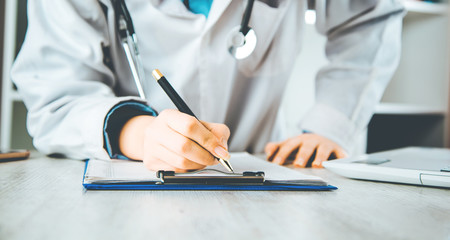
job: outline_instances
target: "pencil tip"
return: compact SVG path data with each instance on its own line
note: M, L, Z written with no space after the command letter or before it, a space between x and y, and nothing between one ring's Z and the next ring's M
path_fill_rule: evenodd
M218 161L229 171L233 173L234 173L234 170L231 166L229 162L221 158L217 158Z
M232 171L230 172L234 173L234 170L229 162L230 161L224 160L225 163L229 171Z
M157 81L163 77L163 75L158 69L154 69L152 72L152 75L156 80Z

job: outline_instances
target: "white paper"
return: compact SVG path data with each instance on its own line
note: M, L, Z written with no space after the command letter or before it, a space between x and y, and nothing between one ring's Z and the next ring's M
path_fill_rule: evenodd
M85 183L101 183L134 182L159 182L155 172L146 169L142 162L137 161L119 160L105 160L91 159L89 161L85 176ZM231 153L230 163L234 169L235 173L241 173L247 171L255 172L262 171L265 173L265 181L274 183L316 185L327 185L321 178L316 176L306 175L294 170L274 164L258 158L247 153ZM220 175L229 176L225 173L220 173L213 171L201 171L203 172L186 174L184 175L192 175L215 176ZM226 171L221 164L208 167L207 169L215 169L224 172Z

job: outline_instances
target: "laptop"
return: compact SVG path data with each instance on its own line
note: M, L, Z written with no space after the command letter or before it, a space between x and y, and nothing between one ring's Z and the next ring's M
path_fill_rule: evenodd
M352 157L324 162L322 166L338 174L349 178L387 182L410 184L417 185L450 188L450 149L438 148L410 147L368 154L356 157Z

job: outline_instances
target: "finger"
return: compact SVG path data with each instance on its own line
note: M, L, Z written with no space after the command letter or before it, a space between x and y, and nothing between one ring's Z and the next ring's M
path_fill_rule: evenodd
M160 135L163 136L159 138L158 143L166 148L172 152L189 160L205 166L209 165L213 165L217 163L214 156L209 152L197 143L175 131L166 126L169 129L166 131L164 131L164 135Z
M317 168L321 168L322 166L322 162L327 161L330 156L332 152L332 148L325 145L319 145L317 149L316 156L312 164L312 167Z
M178 169L187 170L192 170L201 169L206 167L206 165L196 163L196 162L192 161L181 155L175 153L163 146L159 149L159 155L161 160L162 160L168 164Z
M268 142L265 147L265 151L268 161L272 161L275 154L279 148L279 143L272 142Z
M230 136L230 131L228 127L224 124L215 123L211 123L203 121L200 122L221 141L223 147L228 150L228 140Z
M275 156L273 160L273 162L277 164L282 165L286 162L290 154L294 151L300 146L301 138L296 137L298 138L293 138L286 141L282 143L281 144L278 151Z
M303 142L303 143L300 147L295 160L293 164L294 164L294 166L303 168L306 167L307 164L312 155L316 149L316 147L317 147L315 143L307 142Z
M170 129L164 124L156 128L148 130L152 131L153 135L160 136L165 136L161 138L147 138L145 142L144 148L146 149L144 152L144 164L148 169L156 171L161 170L167 170L179 172L185 172L188 170L177 166L177 164L171 164L171 161L174 162L177 160L180 161L179 158L173 157L172 153L162 145L160 140L168 140L173 139L173 135L177 136L179 134ZM202 168L203 165L194 163L201 166L192 166L192 168ZM201 149L206 152L202 147ZM208 152L208 155L212 157Z
M212 154L217 157L227 160L230 158L230 154L228 152L222 144L221 140L219 139L210 131L194 117L174 110L170 111L166 110L159 115L164 114L162 117L170 128L184 136L194 141L204 148Z
M340 147L336 147L336 149L334 151L335 154L338 159L343 158L345 158L349 156L347 152L342 148Z

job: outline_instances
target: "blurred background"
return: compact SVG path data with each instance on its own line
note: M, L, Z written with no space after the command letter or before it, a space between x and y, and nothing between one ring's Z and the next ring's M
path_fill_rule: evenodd
M450 147L449 82L448 16L449 12L448 3L444 1L427 1L403 0L408 12L404 19L402 55L399 67L388 87L366 131L360 137L359 145L354 153L372 152L396 148L410 145L419 146ZM27 22L26 11L27 0L6 0L0 2L0 69L1 75L0 148L20 148L33 149L32 140L26 130L26 109L10 79L9 73L12 64L20 48L26 33ZM325 38L317 33L314 26L315 18L315 11L309 10L305 17L307 23L303 45L303 49L296 62L291 79L283 100L281 111L285 116L291 129L296 129L296 124L314 102L314 80L316 72L327 62L324 53Z

